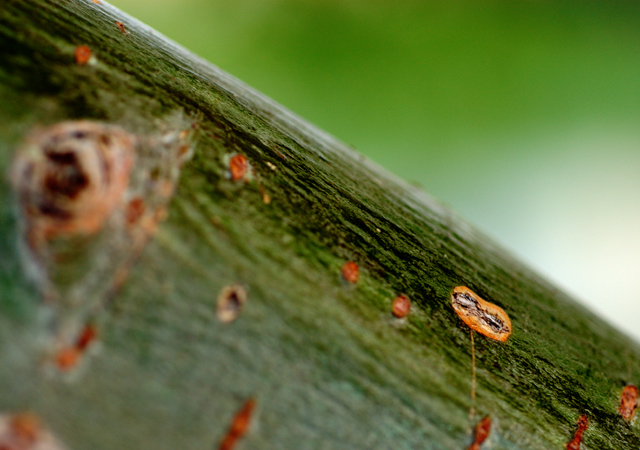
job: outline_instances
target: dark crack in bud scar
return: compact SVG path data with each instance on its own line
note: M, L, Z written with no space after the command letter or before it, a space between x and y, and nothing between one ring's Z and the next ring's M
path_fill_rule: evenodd
M492 339L504 342L508 339L512 330L510 320L504 310L496 305L484 300L468 288L462 286L458 286L452 290L452 305L455 311L465 324L475 331Z

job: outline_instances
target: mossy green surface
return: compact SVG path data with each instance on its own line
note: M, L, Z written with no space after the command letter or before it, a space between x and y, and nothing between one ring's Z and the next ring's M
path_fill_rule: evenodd
M0 197L0 411L35 410L71 449L214 449L247 397L257 398L256 417L240 448L381 448L463 449L471 442L469 421L471 370L469 331L453 312L449 298L452 287L464 284L509 313L514 331L507 344L476 336L478 415L490 414L495 422L486 449L560 449L571 439L578 416L585 413L591 420L583 442L589 449L639 449L640 430L617 415L618 397L623 386L640 376L637 345L554 288L425 194L389 176L335 140L113 8L88 1L25 1L8 1L0 12ZM13 149L31 125L80 118L117 123L134 133L150 128L177 110L197 121L194 158L185 165L167 220L144 251L119 294L107 304L101 318L101 352L87 357L81 369L71 378L48 375L42 368L41 336L46 335L40 297L24 276L16 244L19 234L7 177ZM249 300L236 322L221 324L214 313L219 290L237 282L248 288ZM234 153L246 154L254 172L251 181L237 183L228 178L225 158ZM413 299L413 311L404 322L391 317L390 302L400 292ZM348 285L340 279L340 268L346 260L357 261L362 272L357 285ZM76 66L72 50L81 43L94 50L95 64ZM114 21L124 22L127 32L121 33ZM271 197L271 203L263 202L263 191Z

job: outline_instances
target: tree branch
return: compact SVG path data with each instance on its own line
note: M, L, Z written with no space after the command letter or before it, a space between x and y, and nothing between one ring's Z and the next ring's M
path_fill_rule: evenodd
M640 449L640 431L618 414L620 395L626 383L637 383L639 346L567 297L432 198L388 174L336 140L115 8L86 0L5 0L0 11L0 167L4 175L0 190L0 406L5 412L34 411L70 449L201 449L242 438L242 449L395 448L465 449L473 442L472 429L484 414L492 417L491 433L483 449L560 449L573 438L579 416L589 417L582 443L590 449ZM114 255L104 274L112 289L91 291L90 306L80 314L43 299L43 286L28 279L16 242L24 241L25 220L8 179L16 151L34 126L52 124L79 118L120 128L137 139L136 153L160 143L165 135L189 129L193 158L184 164L166 219L144 250L103 245L86 251L90 258ZM471 360L469 330L452 309L451 292L455 286L466 286L507 313L513 332L505 343L476 335L477 389L476 416L470 420ZM87 350L78 366L66 374L50 355L65 317L79 329L89 320L97 323L101 352ZM231 298L238 317L226 323L216 315L219 292L234 284L247 290L246 304ZM231 421L248 399L256 399L247 434L228 438ZM228 160L235 154L245 155L252 169L251 179L232 180ZM407 318L392 316L391 303L400 292L413 301ZM356 284L341 279L341 267L349 260L360 266ZM79 45L88 46L94 59L82 65L73 56ZM464 182L464 174L451 173L452 183ZM147 173L134 165L133 176ZM51 272L59 262L42 265ZM168 146L156 158L178 148Z

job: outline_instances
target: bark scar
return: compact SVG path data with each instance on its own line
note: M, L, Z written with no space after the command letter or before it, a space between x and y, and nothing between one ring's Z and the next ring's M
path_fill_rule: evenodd
M451 297L452 305L455 311L467 326L481 334L495 340L506 342L512 331L510 319L503 309L494 304L484 300L468 288L463 286L458 286L453 289Z
M47 327L54 330L51 354L54 365L56 356L66 349L74 348L85 324L93 320L126 279L128 272L167 213L167 207L175 189L181 167L190 156L193 133L192 121L179 113L167 117L161 125L147 132L132 133L117 125L90 121L68 121L45 127L37 127L29 133L15 154L10 172L21 236L18 243L24 272L38 287L47 308L53 310L52 321Z

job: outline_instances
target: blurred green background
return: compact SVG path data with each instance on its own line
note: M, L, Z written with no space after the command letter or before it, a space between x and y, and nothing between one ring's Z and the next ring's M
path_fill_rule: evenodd
M425 188L431 194L452 207L552 280L635 337L640 339L640 232L640 3L608 1L569 2L536 0L524 1L310 0L112 0L112 3L349 144L390 171Z

